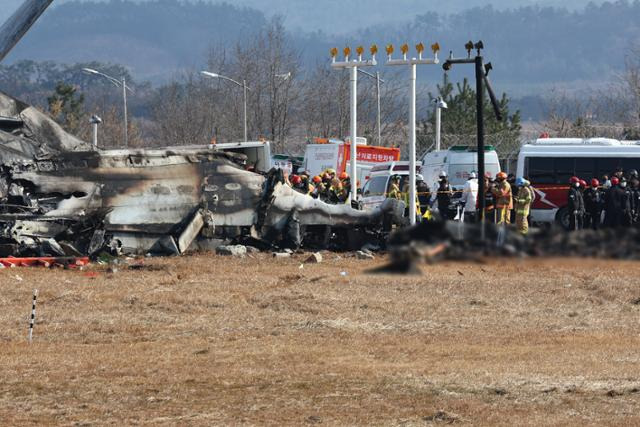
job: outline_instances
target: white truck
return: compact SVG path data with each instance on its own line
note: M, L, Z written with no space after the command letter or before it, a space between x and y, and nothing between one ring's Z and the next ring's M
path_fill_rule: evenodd
M343 141L335 139L325 139L317 138L314 144L307 144L305 152L304 161L302 169L309 172L312 176L321 174L325 170L329 168L336 170L338 174L345 171L350 172L350 146L349 141ZM373 146L368 146L366 138L358 137L356 149L357 155L357 166L358 174L356 178L360 183L361 187L368 178L372 167L378 164L386 162L399 160L400 156L400 150L396 148Z
M445 150L434 151L428 153L423 157L422 162L421 174L432 189L436 189L439 178L440 172L446 172L451 186L456 190L461 190L468 179L471 172L477 172L477 150L475 147L463 146L455 146ZM498 155L492 145L485 147L485 171L494 176L501 171Z

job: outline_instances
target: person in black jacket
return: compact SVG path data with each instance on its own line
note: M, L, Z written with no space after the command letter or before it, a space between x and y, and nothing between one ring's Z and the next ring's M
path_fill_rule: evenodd
M600 182L595 178L591 180L591 186L583 191L583 196L586 214L584 221L584 227L596 230L600 228L601 219L604 203L604 196L599 188Z
M446 172L442 171L440 175L439 184L436 197L438 206L438 210L443 220L453 219L450 215L449 208L453 194L452 189L448 181Z
M629 187L631 194L631 201L632 221L634 224L637 223L640 215L640 180L638 176L638 172L634 169L629 171Z
M611 179L611 188L605 193L605 226L613 228L619 227L623 225L624 212L628 209L627 201L627 196L625 190L620 187L620 181L616 176Z
M633 195L631 190L628 186L628 183L624 177L620 181L620 188L624 191L623 208L622 225L627 226L631 226L633 222L633 204L634 200Z
M580 190L580 179L574 176L570 180L570 186L568 194L569 227L570 230L577 230L583 228L583 220L585 208L582 193Z

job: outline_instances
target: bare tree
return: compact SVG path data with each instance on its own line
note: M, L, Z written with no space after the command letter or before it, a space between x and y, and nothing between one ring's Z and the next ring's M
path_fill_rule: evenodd
M235 76L238 81L246 80L250 90L248 95L250 116L249 125L250 133L254 138L263 137L272 140L278 147L282 148L291 129L291 113L299 94L297 81L300 68L300 56L286 32L281 18L276 17L269 24L247 43L238 43L234 50L234 62L231 67Z

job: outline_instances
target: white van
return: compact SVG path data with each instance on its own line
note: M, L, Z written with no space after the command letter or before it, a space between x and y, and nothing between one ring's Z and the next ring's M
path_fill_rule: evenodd
M371 168L369 178L365 183L362 192L362 197L361 201L364 210L370 210L374 209L381 204L385 200L390 189L392 176L400 176L400 189L402 189L409 178L409 161L395 161L383 163L376 165ZM418 164L416 167L416 173L419 173L420 167Z
M421 172L427 184L433 189L437 188L439 176L442 171L446 172L451 186L456 190L461 190L468 179L471 172L477 172L477 150L475 147L463 146L455 146L445 150L435 151L427 153L422 160L422 167ZM485 171L494 176L501 170L497 153L492 146L485 146Z

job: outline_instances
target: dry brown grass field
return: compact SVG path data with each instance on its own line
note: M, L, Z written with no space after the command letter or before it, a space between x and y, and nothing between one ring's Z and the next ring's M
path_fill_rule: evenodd
M140 268L93 266L83 271L22 268L0 270L0 425L11 425L389 425L468 424L485 425L640 425L640 263L585 260L497 260L484 263L446 263L424 267L422 276L367 275L364 270L380 265L384 258L364 262L343 254L324 253L324 263L300 266L307 255L275 260L266 253L238 260L209 254L172 258L142 259ZM26 343L32 288L40 290L33 344Z

